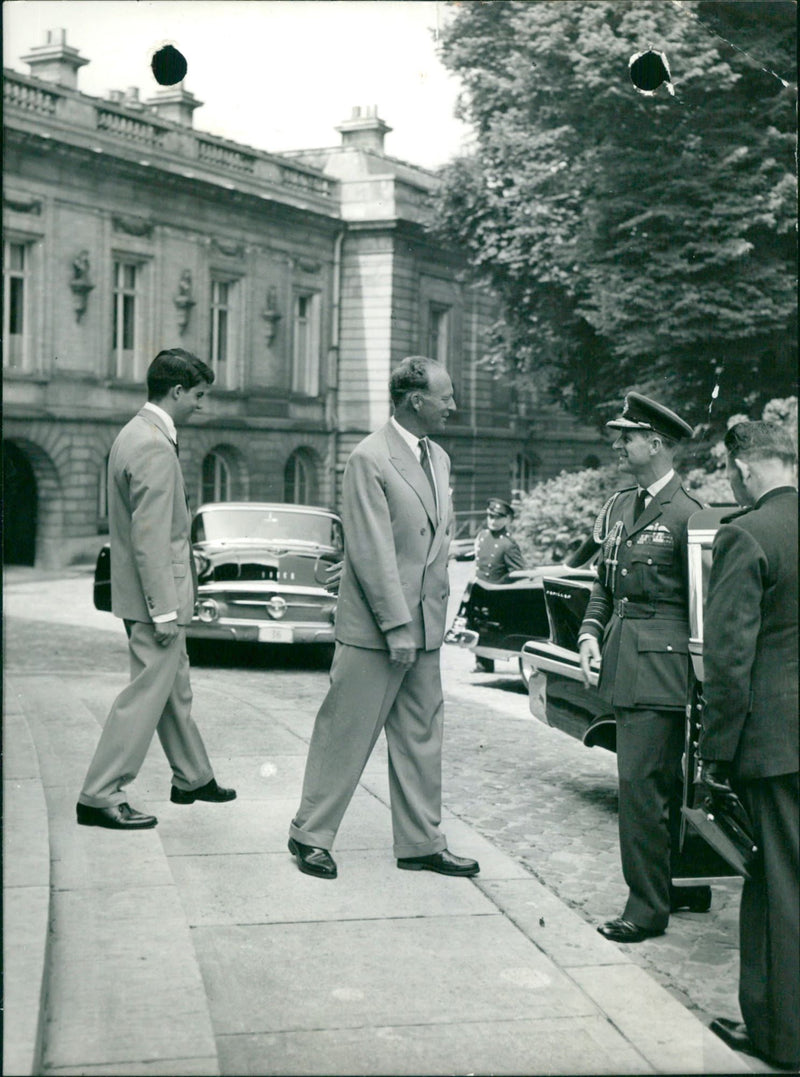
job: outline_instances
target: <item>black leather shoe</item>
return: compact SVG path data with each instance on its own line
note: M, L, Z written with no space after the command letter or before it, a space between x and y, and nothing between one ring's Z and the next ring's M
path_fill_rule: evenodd
M157 818L134 810L125 802L116 805L99 808L77 803L76 808L78 825L94 826L112 829L129 830L151 828L157 826Z
M755 1048L744 1023L724 1018L716 1018L710 1023L709 1028L732 1049L766 1061L771 1066L776 1069L797 1072L800 1065L799 1061L783 1061L774 1059L760 1053Z
M469 858L458 857L446 849L440 852L424 856L408 858L401 858L397 860L397 867L406 870L427 870L450 876L472 877L478 874L480 869L477 861Z
M732 1049L758 1057L754 1048L745 1024L724 1018L717 1018L711 1021L709 1028Z
M685 910L690 912L704 913L710 910L712 899L711 886L670 886L670 912L676 912Z
M649 938L664 935L664 930L647 929L621 918L618 918L607 922L597 928L599 933L611 941L626 943L637 943Z
M220 787L213 777L208 783L192 791L183 791L172 785L170 799L172 803L181 804L191 804L198 800L216 803L230 801L236 798L236 793L234 789Z
M337 877L338 872L336 864L329 852L322 848L305 845L290 838L288 844L289 851L295 856L300 871L306 874L321 878L332 879Z

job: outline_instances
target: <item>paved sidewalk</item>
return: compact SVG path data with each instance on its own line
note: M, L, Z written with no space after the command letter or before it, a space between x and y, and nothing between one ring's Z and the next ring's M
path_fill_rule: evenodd
M211 675L196 677L195 705L219 780L236 785L240 797L230 805L170 805L168 767L155 741L129 799L159 815L158 828L128 835L75 825L74 801L109 705L124 681L124 672L94 672L57 659L55 652L6 672L4 805L5 1017L4 1073L13 1074L577 1074L770 1072L764 1064L730 1051L621 948L607 942L521 865L448 812L443 826L453 851L480 859L482 873L474 881L398 871L392 858L385 750L381 741L347 814L334 851L341 871L335 882L304 877L285 847L287 826L298 800L306 749L319 699L318 680L289 674L253 691ZM124 653L115 619L51 599L22 574L11 614L92 631L96 650L107 640ZM85 589L85 579L75 579L76 603Z

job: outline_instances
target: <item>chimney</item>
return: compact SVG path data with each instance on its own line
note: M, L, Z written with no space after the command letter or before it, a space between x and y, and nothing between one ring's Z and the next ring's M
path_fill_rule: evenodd
M77 49L66 44L66 29L47 30L45 44L33 47L30 53L20 58L29 65L31 76L45 80L73 90L77 89L77 73L79 68L91 62L80 56Z
M142 103L139 99L139 89L134 86L127 88L122 102L126 107L137 110L142 110L144 107Z
M357 106L353 108L351 118L345 121L335 129L341 133L343 146L368 150L382 154L384 150L384 136L393 129L377 116L377 105L363 107Z
M177 123L189 128L193 127L193 113L196 108L204 105L180 84L157 91L154 97L149 99L147 103L160 118Z

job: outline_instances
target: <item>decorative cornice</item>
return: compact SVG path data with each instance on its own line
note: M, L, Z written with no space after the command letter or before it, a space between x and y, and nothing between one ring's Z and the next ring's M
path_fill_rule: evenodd
M291 259L293 268L307 274L316 274L320 272L323 264L319 261L300 257Z
M226 242L216 237L211 237L211 244L217 251L227 257L238 258L242 258L244 254L245 250L243 243L236 243Z

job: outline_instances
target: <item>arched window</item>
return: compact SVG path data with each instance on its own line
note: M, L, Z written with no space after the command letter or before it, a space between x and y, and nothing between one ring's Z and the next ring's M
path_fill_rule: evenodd
M220 453L212 451L205 456L202 463L201 498L201 503L231 500L231 474L229 465Z
M284 499L287 503L304 504L314 504L316 499L316 469L309 453L300 449L292 453L286 463L284 474Z

